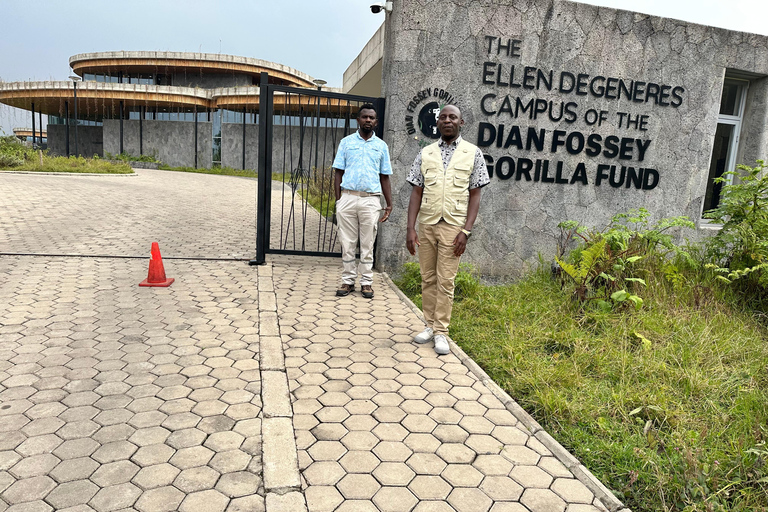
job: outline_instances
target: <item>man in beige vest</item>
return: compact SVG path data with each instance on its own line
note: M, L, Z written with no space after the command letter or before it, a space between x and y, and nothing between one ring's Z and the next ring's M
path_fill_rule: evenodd
M484 158L481 151L477 147L462 139L460 131L464 121L458 108L447 104L439 113L437 124L441 137L439 141L424 148L417 156L406 179L412 186L408 212L406 246L412 256L419 246L419 258L422 280L422 308L428 327L413 339L418 343L426 343L433 339L436 354L448 354L450 350L447 338L454 296L454 281L458 270L460 258L464 251L479 209L481 193L481 188L490 182Z

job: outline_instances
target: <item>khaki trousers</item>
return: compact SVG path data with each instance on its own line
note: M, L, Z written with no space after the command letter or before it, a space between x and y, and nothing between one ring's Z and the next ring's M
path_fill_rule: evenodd
M422 279L422 308L427 325L437 334L447 334L451 316L454 296L454 282L458 271L460 259L453 254L453 241L461 230L461 226L453 226L441 219L437 224L431 225L419 223L419 261Z
M363 197L342 192L341 198L336 203L336 214L339 238L342 248L342 261L343 265L342 278L343 283L354 285L359 271L361 275L360 285L371 285L373 281L373 249L378 227L381 209L381 204L379 195ZM360 247L360 262L358 267L356 259L356 251L359 239Z

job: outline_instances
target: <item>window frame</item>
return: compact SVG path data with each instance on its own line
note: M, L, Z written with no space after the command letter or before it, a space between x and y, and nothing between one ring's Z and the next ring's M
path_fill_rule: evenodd
M741 131L750 81L742 78L735 78L726 75L723 82L723 90L728 83L738 82L740 90L739 101L737 107L737 115L723 114L718 113L716 127L722 124L734 126L733 133L727 152L727 156L726 167L723 174L736 169L736 165L739 149ZM701 204L700 221L702 227L707 227L719 229L722 225L703 217L704 213L705 202L710 185L709 178L709 170L712 164L713 153L711 151L707 169L707 182ZM733 181L733 176L728 175L725 184L730 185ZM721 88L721 102L723 91ZM713 152L714 150L714 139L713 141Z

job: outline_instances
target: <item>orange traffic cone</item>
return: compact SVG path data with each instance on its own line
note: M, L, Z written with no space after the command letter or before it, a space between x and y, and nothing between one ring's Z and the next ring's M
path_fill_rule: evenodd
M166 278L166 277L158 242L152 242L148 275L147 279L138 284L139 286L148 287L168 287L174 282L174 278Z

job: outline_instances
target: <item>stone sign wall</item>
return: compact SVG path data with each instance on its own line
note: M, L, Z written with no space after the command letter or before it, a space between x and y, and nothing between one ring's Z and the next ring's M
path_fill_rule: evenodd
M382 226L377 257L381 267L394 271L411 258L405 249L406 214L410 187L404 179L419 149L437 139L435 116L440 107L451 102L461 108L466 124L461 135L483 149L492 179L483 192L481 209L465 258L488 276L514 276L537 263L539 253L548 259L554 255L559 222L572 219L591 226L604 226L614 214L638 207L649 208L654 219L685 214L699 223L725 76L732 76L749 81L747 105L742 121L738 160L747 163L768 155L767 104L768 38L591 5L548 0L458 0L439 2L397 0L387 20L382 84L387 101L385 140L390 144L394 167L393 192L396 207L390 222Z

